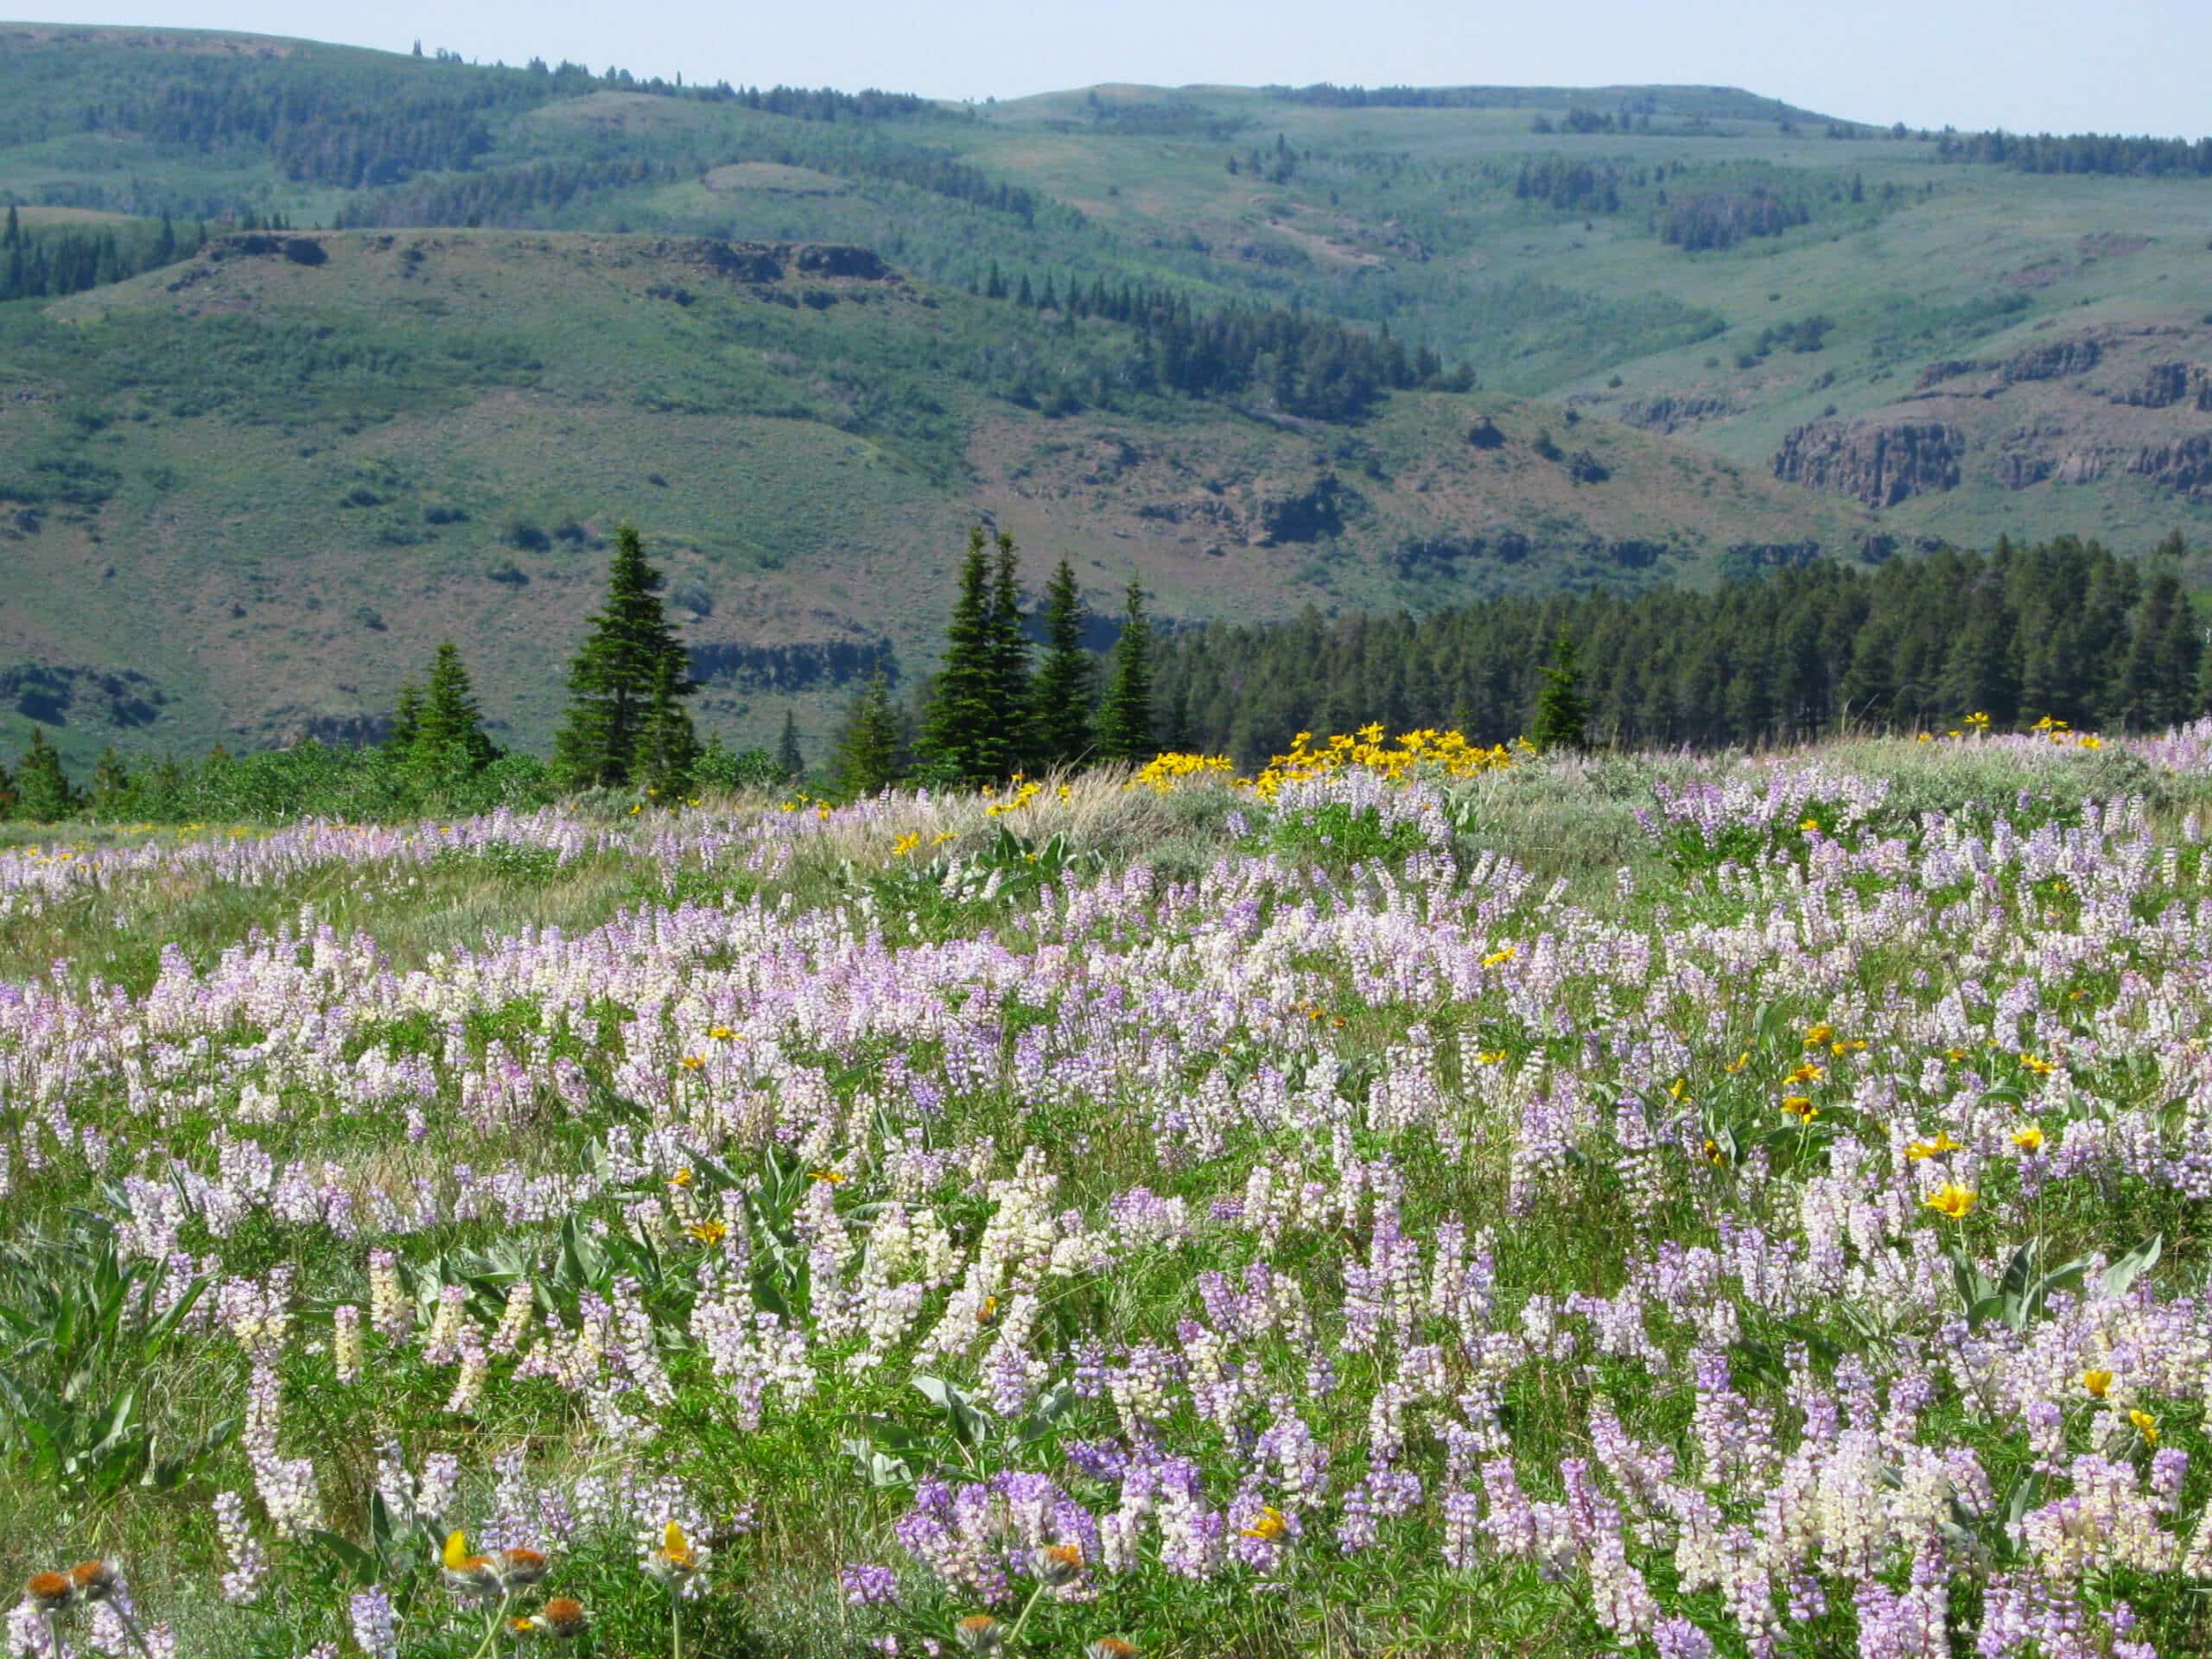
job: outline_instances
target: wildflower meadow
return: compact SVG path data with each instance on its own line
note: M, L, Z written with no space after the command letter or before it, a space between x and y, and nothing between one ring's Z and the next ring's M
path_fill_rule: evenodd
M0 850L0 1562L21 1587L0 1637L10 1658L491 1659L495 1656L1446 1654L1756 1659L2179 1659L2212 1648L2212 1316L2203 1205L2212 1198L2212 722L2149 739L1959 730L1736 757L1542 755L1431 733L1313 737L1256 778L1199 755L975 791L579 804L401 825L64 829Z

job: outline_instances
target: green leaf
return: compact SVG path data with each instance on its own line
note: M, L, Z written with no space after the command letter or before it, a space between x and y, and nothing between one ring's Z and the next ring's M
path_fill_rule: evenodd
M2111 1264L2101 1275L2101 1287L2104 1295L2109 1298L2124 1295L2139 1278L2156 1265L2162 1253L2164 1235L2159 1232Z

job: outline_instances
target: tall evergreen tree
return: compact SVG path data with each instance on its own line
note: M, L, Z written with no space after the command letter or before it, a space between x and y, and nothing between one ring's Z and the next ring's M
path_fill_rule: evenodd
M701 752L694 727L679 700L684 690L677 652L660 658L638 747L632 781L663 797L678 796L689 789Z
M111 744L103 750L96 763L88 793L86 804L96 816L111 818L120 815L131 791L131 778L126 764Z
M401 757L411 755L421 730L422 692L411 681L400 687L385 744L386 753Z
M1091 657L1083 645L1087 613L1071 563L1064 558L1058 563L1046 589L1046 650L1033 684L1038 757L1046 766L1074 766L1085 759L1091 747L1095 674Z
M1109 682L1097 721L1097 750L1103 760L1145 763L1156 753L1152 705L1151 623L1144 607L1144 593L1141 582L1133 578L1126 592L1122 630L1112 653Z
M20 760L16 772L16 816L35 823L55 823L71 817L78 806L78 797L68 779L59 753L47 740L41 728L34 725L29 747Z
M928 702L920 746L924 760L931 770L953 781L980 784L995 781L1006 771L1000 764L1003 755L1002 662L998 652L991 571L982 529L972 528L947 633L944 654Z
M441 644L435 653L409 749L416 763L442 772L473 772L480 770L498 756L496 748L482 728L480 715L469 677L455 645L448 640Z
M899 721L886 675L879 669L856 696L834 746L834 769L839 790L851 798L873 796L897 779L901 771Z
M787 709L777 751L777 764L779 771L785 779L795 782L804 776L806 766L795 719L795 711Z
M666 664L665 700L669 707L696 689L688 678L685 653L665 615L660 594L664 576L646 561L639 531L626 523L617 530L606 603L591 619L586 639L570 666L570 707L556 741L554 771L569 787L617 786L633 782Z
M995 752L990 756L993 777L1002 777L1027 765L1033 757L1033 692L1030 666L1030 645L1022 619L1018 553L1012 537L1001 531L996 539L993 590L989 610L989 646Z
M1583 750L1588 747L1587 726L1589 716L1575 645L1571 636L1562 630L1555 638L1551 659L1542 671L1543 683L1529 739L1540 749Z

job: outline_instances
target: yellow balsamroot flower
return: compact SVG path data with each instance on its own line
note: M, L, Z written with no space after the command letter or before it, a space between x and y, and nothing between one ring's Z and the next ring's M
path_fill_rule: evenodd
M1485 968L1498 966L1512 961L1517 954L1517 946L1507 945L1483 958L1481 965Z
M914 851L921 844L921 834L918 831L909 831L897 837L893 845L892 850L894 856L905 856Z
M2041 1150L2045 1138L2038 1125L2030 1124L2014 1132L2011 1138L2012 1145L2023 1152L2031 1153Z
M1724 1071L1731 1075L1738 1074L1745 1069L1751 1057L1751 1051L1746 1049L1733 1061L1724 1065Z
M1916 1162L1947 1153L1961 1149L1961 1145L1949 1137L1947 1131L1941 1131L1931 1141L1913 1142L1905 1149L1908 1160Z
M1809 816L1800 822L1798 828L1802 832L1808 834L1819 832L1821 827L1817 818Z
M1808 1124L1820 1115L1809 1097L1802 1095L1791 1095L1784 1097L1780 1103L1780 1110Z
M2023 1067L2033 1075L2045 1077L2051 1075L2056 1070L2056 1065L2030 1052L2022 1052L2018 1058Z
M1819 1046L1828 1042L1834 1035L1834 1027L1827 1023L1818 1023L1808 1028L1804 1034L1803 1044L1808 1048Z
M2094 1398L2101 1400L2106 1398L2113 1379L2113 1372L2105 1369L2088 1369L2081 1373L2080 1381L2085 1391Z
M704 1061L701 1056L695 1054L688 1054L681 1058L680 1065L686 1070L697 1070L703 1066Z
M1503 1048L1481 1052L1478 1057L1478 1063L1484 1065L1496 1065L1503 1063L1508 1058L1508 1052Z
M1725 1154L1718 1142L1710 1137L1703 1141L1702 1154L1706 1161L1715 1166L1724 1166L1726 1161Z
M667 1183L671 1186L682 1188L690 1186L696 1178L694 1171L689 1166L677 1170L669 1179Z
M1669 1097L1678 1103L1685 1101L1688 1096L1688 1086L1686 1079L1678 1077L1669 1088Z
M727 1235L728 1230L727 1224L719 1220L708 1220L690 1224L685 1230L690 1236L701 1243L709 1245L719 1244Z
M2149 1413L2138 1408L2130 1410L2129 1421L2149 1444L2155 1446L2158 1442L2159 1432L2157 1420Z
M1941 1188L1923 1200L1925 1205L1954 1220L1961 1220L1973 1211L1978 1201L1978 1193L1947 1181Z
M1241 1529L1241 1535L1271 1542L1283 1536L1287 1529L1287 1522L1281 1511L1272 1506L1263 1506L1252 1525Z
M709 1029L708 1035L711 1040L721 1041L734 1040L737 1034L732 1028L723 1025L716 1025Z
M1825 1076L1823 1069L1815 1065L1808 1063L1800 1065L1789 1074L1786 1082L1795 1084L1798 1084L1821 1081Z
M830 1168L823 1168L810 1172L810 1179L836 1185L844 1184L849 1178L842 1172Z

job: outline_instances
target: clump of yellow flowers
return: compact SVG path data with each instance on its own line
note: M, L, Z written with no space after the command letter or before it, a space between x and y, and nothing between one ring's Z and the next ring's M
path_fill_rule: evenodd
M1236 778L1232 760L1226 756L1175 752L1159 753L1130 782L1166 795L1185 782L1225 778L1263 799L1272 800L1285 785L1338 773L1363 771L1394 783L1421 772L1462 779L1511 766L1516 758L1537 753L1526 741L1486 747L1469 741L1461 732L1418 728L1391 738L1381 723L1371 723L1354 732L1319 739L1311 732L1297 733L1288 753L1274 756L1260 773L1250 779Z

